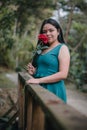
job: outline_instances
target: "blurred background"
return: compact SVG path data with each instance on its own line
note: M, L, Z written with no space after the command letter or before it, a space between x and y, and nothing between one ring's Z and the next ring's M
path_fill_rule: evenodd
M52 17L58 21L63 31L65 41L69 49L71 57L71 60L69 74L67 80L65 81L67 89L68 101L69 104L77 109L84 114L87 115L87 0L42 0L44 1L38 0L0 0L0 116L1 116L12 107L12 102L16 102L17 101L18 91L18 80L17 82L18 77L17 76L18 72L24 71L24 66L28 64L31 61L33 53L32 53L36 46L37 42L37 38L41 24L44 19Z
M37 36L39 32L39 29L43 20L46 18L52 17L57 20L60 24L62 28L64 34L64 38L69 48L71 57L71 61L69 75L67 81L73 83L77 89L79 89L82 91L86 91L87 93L87 0L43 0L45 1L37 0L38 1L32 0L0 0L0 74L3 70L5 72L9 70L16 72L22 71L23 67L28 64L31 59L33 54L32 53L35 48L37 41Z

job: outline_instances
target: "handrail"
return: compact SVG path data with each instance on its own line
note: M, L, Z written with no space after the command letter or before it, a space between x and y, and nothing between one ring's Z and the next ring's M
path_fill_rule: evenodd
M87 117L83 115L79 112L70 106L66 104L52 93L40 86L41 85L31 84L27 85L25 81L32 77L27 73L21 72L18 73L19 89L18 95L19 111L19 130L87 130Z

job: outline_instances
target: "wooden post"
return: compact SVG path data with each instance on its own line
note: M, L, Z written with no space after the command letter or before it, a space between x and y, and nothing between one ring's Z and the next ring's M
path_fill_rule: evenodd
M26 113L27 113L26 118L27 119L26 122L26 130L31 130L32 128L32 97L28 95L27 100L27 105L26 103L27 108Z
M24 101L23 90L23 86L21 82L20 81L19 79L18 82L19 87L17 88L19 88L18 93L18 98L19 112L19 127L18 125L19 129L19 130L23 130L24 128ZM19 78L20 78L20 77L19 76Z
M44 130L44 114L41 108L38 104L34 103L33 108L33 117L32 126L32 130Z

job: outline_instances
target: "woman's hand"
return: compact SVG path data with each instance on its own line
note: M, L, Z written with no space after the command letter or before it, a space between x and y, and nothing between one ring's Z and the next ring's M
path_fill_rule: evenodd
M31 83L32 84L39 84L39 82L40 84L39 79L32 78L27 81L26 82L27 84Z
M30 75L31 75L35 74L36 70L36 69L30 62L27 67L27 70Z

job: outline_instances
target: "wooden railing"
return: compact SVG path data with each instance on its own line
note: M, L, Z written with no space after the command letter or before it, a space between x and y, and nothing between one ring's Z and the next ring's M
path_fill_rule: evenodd
M32 84L26 85L26 80L27 80L32 77L27 73L22 72L18 74L19 84L18 100L19 108L19 130L87 130L87 117L83 115L76 110L70 106L64 103L60 99L50 92L43 88L39 85Z

